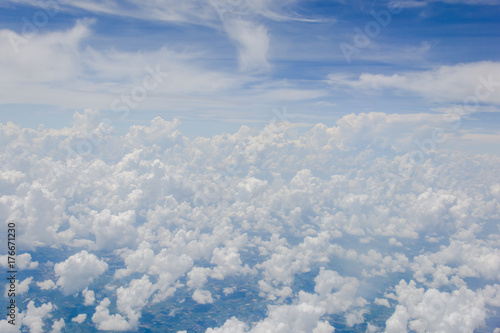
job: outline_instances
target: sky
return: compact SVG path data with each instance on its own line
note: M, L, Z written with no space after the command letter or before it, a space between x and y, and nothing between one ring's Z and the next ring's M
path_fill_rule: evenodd
M115 99L133 94L140 103L131 103L129 115L124 119L114 119L116 126L126 128L135 122L147 123L156 116L181 120L186 131L208 135L237 130L243 124L263 127L272 117L272 110L285 108L297 116L296 122L308 127L322 121L330 125L345 114L365 112L410 113L442 113L454 105L463 106L465 96L473 95L480 76L499 75L498 53L499 9L495 1L268 1L188 1L181 4L169 1L156 1L143 4L136 1L47 1L44 9L41 2L8 0L0 5L2 88L1 102L2 122L11 121L34 128L41 124L61 127L70 122L74 111L93 108L116 115L123 103L113 104ZM465 130L490 131L492 123L498 123L498 90L474 107L474 120L463 125ZM147 67L161 72L161 83L142 97L143 90L134 90L148 74Z
M0 219L2 280L15 275L0 291L2 304L16 304L10 316L0 318L0 332L89 332L322 333L345 332L383 333L422 332L500 333L500 116L500 6L494 0L314 1L229 0L187 1L3 0L0 4Z

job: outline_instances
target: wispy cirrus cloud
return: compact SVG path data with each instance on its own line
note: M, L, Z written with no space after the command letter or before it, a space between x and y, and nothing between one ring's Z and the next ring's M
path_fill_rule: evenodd
M163 1L156 1L144 3L136 0L117 1L111 0L108 1L62 1L57 4L57 9L63 11L72 11L78 9L93 13L97 13L109 15L131 17L144 20L161 21L180 24L185 23L199 25L223 30L238 50L240 67L243 71L263 72L271 68L267 55L270 41L270 32L261 19L275 21L302 20L296 15L284 9L297 1L280 2L273 0L250 1L246 0L233 1L221 0L204 1L194 0L180 2L171 0ZM12 3L37 6L37 4L22 0L11 0Z
M146 67L159 68L159 70L170 75L170 80L163 85L158 92L189 95L194 93L205 94L239 86L249 78L211 70L189 63L196 53L177 52L164 48L147 52L131 52L115 50L94 49L87 44L87 40L92 36L92 20L79 20L71 29L41 33L19 45L20 50L17 54L10 43L13 38L19 40L24 37L13 31L3 29L0 33L0 44L2 45L0 53L2 76L0 80L2 100L6 103L24 103L28 94L32 102L63 105L70 107L81 107L84 103L101 104L103 108L113 95L125 92L141 81L146 73Z
M141 104L141 108L169 110L189 110L199 114L210 108L234 109L254 103L272 103L277 98L281 101L301 101L325 95L326 90L306 88L289 81L285 87L278 81L271 80L260 72L263 68L268 69L270 65L265 55L269 41L246 30L253 22L236 19L227 23L228 27L232 25L241 26L239 30L231 32L236 40L240 40L242 50L239 56L243 72L236 72L211 66L211 61L200 61L206 54L206 50L196 49L187 51L165 46L150 50L130 51L111 47L107 48L92 46L97 19L80 19L69 29L41 31L28 39L20 33L6 29L0 31L0 69L3 74L0 80L0 97L4 103L18 104L27 103L51 105L66 108L91 108L110 109L113 100L141 84L149 68L162 76L162 81ZM262 25L252 26L266 36L267 30ZM261 85L264 79L267 83L264 89ZM13 48L13 41L18 49Z

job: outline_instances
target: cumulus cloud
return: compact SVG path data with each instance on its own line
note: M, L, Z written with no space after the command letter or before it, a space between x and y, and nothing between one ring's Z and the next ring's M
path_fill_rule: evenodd
M247 332L248 327L245 323L241 322L237 319L237 318L233 317L232 318L226 321L223 326L222 326L218 328L208 328L206 332L207 333L243 333Z
M286 332L294 332L311 331L317 328L319 319L323 315L325 310L323 308L305 303L301 303L296 305L282 306L278 306L271 309L270 310L267 318L260 322L253 328L251 332L262 333L272 331L283 333Z
M389 308L390 306L391 308L389 301L387 299L383 299L375 298L374 303L378 305L384 306Z
M423 254L415 257L411 267L418 282L426 283L433 287L439 287L443 285L453 284L460 286L464 284L463 279L471 277L479 277L494 281L499 279L500 275L500 254L495 242L478 240L473 236L469 236L469 239L458 239L452 238L448 246L442 246L440 250L436 252Z
M17 292L21 295L29 291L29 286L31 283L33 279L33 277L29 277L20 282L17 287Z
M20 282L19 280L16 280L15 283L16 284L15 293L20 295L24 294L29 291L29 286L31 283L33 279L33 277L29 277ZM9 297L10 284L8 283L6 284L5 285L5 290L4 297Z
M210 263L216 265L213 269L211 276L217 279L224 279L224 277L228 275L245 274L251 273L251 269L248 265L242 266L242 261L236 247L226 247L222 249L218 248L214 249L212 258Z
M181 122L177 119L172 122L165 121L161 117L157 117L151 120L151 124L149 127L141 126L131 126L129 132L126 136L126 138L135 144L140 143L147 146L158 145L166 148L166 145L172 145L180 141L181 137L181 133L176 128Z
M58 275L57 285L62 288L63 292L66 294L71 294L82 290L94 281L94 279L98 277L105 272L108 266L104 261L98 259L95 255L91 254L84 250L69 257L66 261L59 263L54 266L54 271L57 277Z
M35 269L38 267L39 263L36 261L33 262L32 259L31 254L27 253L24 253L16 255L16 266L20 269L24 270L29 269ZM5 268L9 268L8 261L8 255L3 255L1 256L0 257L0 265Z
M84 322L86 320L87 316L86 314L80 314L75 317L71 319L73 323L74 322L75 322L80 324Z
M117 309L128 318L128 321L132 327L136 327L141 316L141 311L143 307L147 305L149 299L156 289L154 285L149 280L148 276L144 275L141 279L135 279L131 281L127 287L121 287L116 290L117 300Z
M110 315L108 308L110 304L110 300L108 298L104 298L95 309L95 312L92 317L92 322L96 325L97 329L109 331L109 330L120 331L125 331L133 329L133 328L127 321L124 317L119 314Z
M133 226L135 221L135 212L132 210L122 212L117 215L112 215L110 210L106 209L100 212L93 211L89 213L89 217L92 221L92 231L96 236L96 240L95 244L98 249L113 249L123 247L132 243L137 237L136 230Z
M43 333L44 321L45 319L50 317L50 313L55 309L52 303L43 303L40 307L36 307L34 301L29 301L27 308L22 319L22 324L28 327L31 333Z
M0 323L0 329L2 332L9 333L17 333L21 332L18 326L13 325L7 322L9 321L5 320L1 320Z
M465 287L449 292L441 292L436 289L430 289L426 290L417 287L414 281L407 283L402 279L396 287L397 298L399 302L393 315L387 320L386 329L388 332L405 331L409 329L419 332L437 331L452 332L471 332L485 324L486 313L484 309L487 304L494 304L498 301L499 285L481 290L475 292Z
M234 287L228 287L223 289L223 293L226 295L230 295L230 294L234 293L235 289Z
M57 288L56 282L55 284L54 281L50 280L46 280L41 282L36 282L36 285L42 290L52 290Z
M88 305L93 305L95 301L95 294L93 290L88 290L88 288L85 288L82 292L82 294L84 298L84 305L90 306Z
M189 279L187 283L187 284L190 288L194 288L198 289L203 287L207 281L207 278L211 271L209 268L201 267L194 267L188 274Z
M211 292L207 290L196 289L193 293L192 297L197 303L202 304L213 303L214 301L212 297Z
M62 319L62 318L54 322L52 326L51 333L60 333L62 329L66 326L64 319Z
M312 294L300 291L297 298L289 305L281 305L269 306L267 317L255 324L252 328L245 332L257 333L272 332L321 332L330 333L334 332L334 327L327 321L321 321L322 316L326 314L332 314L344 312L350 309L364 306L366 302L362 297L355 297L359 283L356 278L340 276L337 272L328 270L321 268L319 273L314 280L316 285L314 289L316 293ZM364 322L363 314L367 311L359 308L346 315L346 323L350 326ZM208 330L207 332L225 332L224 329L234 328L245 329L244 324L235 318L232 318L219 328L212 331Z

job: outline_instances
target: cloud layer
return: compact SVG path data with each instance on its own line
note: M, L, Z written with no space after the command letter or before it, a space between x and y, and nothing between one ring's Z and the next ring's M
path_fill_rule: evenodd
M19 245L31 250L19 256L27 273L41 266L51 268L44 277L24 279L20 285L31 293L60 293L83 304L82 312L63 322L50 315L57 304L31 302L21 310L21 323L35 333L40 325L54 325L55 330L71 325L92 325L99 330L137 330L146 311L182 294L182 304L217 306L249 286L253 296L266 313L250 323L239 309L230 309L206 332L333 332L335 327L375 331L383 321L387 332L402 332L406 330L456 332L458 328L468 331L484 326L492 318L499 299L500 257L497 234L500 203L500 181L495 170L500 161L497 155L473 155L449 149L432 130L448 124L441 116L426 114L409 115L376 113L346 115L330 127L321 123L301 134L290 123L274 122L261 131L242 126L236 133L188 139L178 130L179 122L156 118L147 126L134 125L121 136L100 121L99 111L76 112L72 128L32 130L9 123L0 126L2 168L1 218L6 221L17 220ZM55 265L33 258L33 250L52 247L59 253ZM379 318L373 318L374 308L391 311ZM441 311L425 312L432 304L439 306Z

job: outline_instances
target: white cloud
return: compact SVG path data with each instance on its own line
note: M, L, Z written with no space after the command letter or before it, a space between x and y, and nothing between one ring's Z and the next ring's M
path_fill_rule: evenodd
M290 4L295 1L280 2L276 1L222 1L218 0L210 1L186 1L181 4L170 1L145 4L130 0L125 3L110 1L105 3L92 1L88 2L75 1L68 5L98 12L115 15L130 16L144 19L173 22L184 22L205 25L216 29L222 23L224 30L237 46L241 68L245 70L255 70L260 71L268 69L267 53L269 46L269 36L265 26L257 22L256 16L262 16L268 19L281 21L298 18L286 14L282 7Z
M210 268L200 267L194 267L187 275L189 279L187 283L187 286L191 288L198 289L203 287L207 281L207 277L208 277L211 271L211 269Z
M32 279L33 281L33 277L29 277L20 282L17 287L17 292L21 295L29 291L29 284L30 286Z
M180 23L193 25L197 30L201 26L219 39L222 31L228 41L234 44L235 52L219 52L208 39L194 35L194 41L170 42L159 38L157 49L145 48L133 53L126 45L93 42L100 40L99 21L84 19L76 21L73 27L59 30L54 26L50 29L42 27L32 36L26 39L21 32L5 29L0 32L0 70L4 74L0 80L2 102L9 104L24 104L27 96L32 103L47 105L62 109L88 108L113 109L120 108L139 109L158 110L177 114L182 113L216 117L230 113L232 118L248 119L255 114L255 108L248 109L247 105L256 105L254 101L276 103L276 99L297 101L317 98L328 94L326 89L303 88L303 82L288 80L290 86L285 89L263 89L257 86L271 68L272 31L267 24L273 21L301 20L292 8L297 1L186 1L181 4L169 1L140 4L135 0L121 1L110 0L105 2L87 1L58 2L60 15L77 10L83 9L97 15L102 14L139 18L159 25ZM151 70L161 72L161 82L155 89L146 89L144 98L130 100L130 94L139 93ZM226 61L228 57L234 57L242 71L234 71L232 59ZM19 52L14 52L10 40L17 40ZM235 108L241 110L238 114L234 113ZM265 81L275 81L270 76ZM24 3L29 6L36 5L29 2ZM228 65L221 65L221 59Z
M338 87L347 86L360 92L365 91L380 91L386 89L390 89L410 92L439 102L456 103L465 106L467 110L473 112L476 103L500 103L500 62L484 61L483 62L467 63L450 66L442 66L429 71L388 75L363 73L357 79L343 74L329 74L329 84Z
M225 295L229 295L233 293L234 293L235 289L234 287L226 287L228 288L224 288L223 291Z
M324 308L305 303L300 303L295 305L284 305L272 307L269 310L268 317L265 319L257 323L250 331L252 333L256 333L275 332L279 333L292 332L296 333L301 332L311 332L314 330L320 330L322 326L325 326L324 322L318 320L325 312ZM327 326L327 332L332 329Z
M214 249L212 258L210 263L216 265L213 269L211 276L214 278L222 280L225 276L238 274L243 274L243 275L251 273L252 271L248 265L242 266L242 261L236 247L226 247L222 248L218 248Z
M349 312L345 314L346 323L348 327L352 327L355 325L359 324L364 323L365 320L364 315L369 312L365 309L361 309L359 310L354 310Z
M0 95L5 103L25 103L25 98L19 96L20 91L36 103L61 106L67 108L95 108L121 110L125 107L134 109L140 104L141 108L160 108L166 106L186 105L186 101L201 105L204 103L190 97L191 94L204 95L237 87L250 81L249 77L207 69L191 61L200 55L198 51L176 51L162 47L156 50L139 53L134 53L112 49L94 49L85 45L93 37L92 20L78 20L72 28L60 31L40 32L28 40L23 40L24 37L11 30L0 30L1 62L0 68L4 74L0 80L0 85L3 89ZM11 46L12 35L17 40L26 41L18 45L18 53ZM141 87L147 87L144 98L135 95ZM128 102L123 101L128 97L132 99ZM171 98L165 103L167 94ZM153 83L152 74L156 79Z
M36 284L40 289L45 290L52 290L57 288L56 282L55 284L54 281L50 280L46 280L42 282L36 282Z
M73 322L75 322L80 324L82 323L86 320L87 316L87 314L80 314L70 320Z
M279 305L269 306L267 317L254 325L248 332L254 333L277 332L313 332L330 333L334 332L334 328L326 321L319 320L326 313L330 314L343 312L353 307L365 306L366 301L360 297L356 297L357 288L359 283L357 279L350 277L342 277L337 272L328 270L321 268L319 273L314 280L316 284L315 289L316 294L310 294L300 290L297 298L289 305ZM347 323L353 325L364 321L363 316L365 310L359 309L350 312L346 317ZM207 330L207 332L225 332L222 328L230 328L239 327L245 329L244 323L234 318L225 322L223 326L217 329Z
M449 293L445 292L441 292L436 289L430 289L426 290L417 287L414 281L407 283L402 279L396 289L399 305L396 306L395 313L387 320L386 327L386 332L401 332L410 329L419 332L437 331L448 332L472 332L477 328L485 324L485 319L487 315L485 309L486 303L495 302L498 297L499 289L499 285L475 292L465 287L455 290Z
M34 302L30 301L28 304L27 308L22 319L22 324L28 327L31 333L42 333L44 325L44 320L49 317L51 312L53 311L54 307L51 302L43 304L37 308Z
M108 267L108 266L105 262L98 259L95 255L91 254L84 250L69 257L66 261L59 263L54 266L54 271L57 277L58 275L57 285L62 288L65 294L70 294L81 291L94 281L94 279L104 273Z
M92 322L96 325L97 329L101 330L105 330L124 331L128 331L134 328L128 323L126 319L119 314L115 314L111 315L108 309L110 302L108 298L104 298L99 304L96 308L94 315L92 317Z
M322 124L318 124L301 138L301 142L307 142L315 147L330 150L335 147L342 150L365 149L370 148L372 149L391 148L397 151L410 151L418 148L415 143L415 139L427 139L430 135L429 128L446 128L447 124L442 116L424 113L416 114L359 113L346 115L335 122L337 126L329 127ZM408 135L408 128L411 128L412 135Z
M37 82L65 80L73 76L77 62L77 53L80 43L90 35L89 25L93 22L88 20L81 20L76 23L74 27L67 31L43 34L34 34L31 38L27 38L12 31L6 30L0 31L0 39L3 46L0 55L3 64L2 68L5 72L2 82L9 77L18 79L14 80L15 85L26 80Z
M64 207L64 199L55 197L53 193L46 190L42 184L37 182L33 182L27 192L21 207L27 226L25 238L21 241L31 247L51 243L57 243L57 237L56 233L60 225ZM21 262L29 258L24 257Z
M317 326L313 329L312 333L333 333L335 330L333 326L332 327L328 321L324 321L322 322L318 322Z
M17 333L21 332L19 326L20 325L13 325L7 322L9 321L6 320L1 320L0 323L0 329L2 332L9 333Z
M247 330L248 326L244 323L240 321L237 318L233 317L232 318L227 320L224 324L224 325L218 328L208 328L205 333L243 333L247 332Z
M370 276L385 276L389 273L400 272L404 272L408 264L408 258L402 253L395 253L394 257L388 256L382 256L382 254L375 250L371 249L365 254L359 255L358 259L367 266L378 266L378 270L374 268L368 272L367 270L363 270L363 276L367 277Z
M134 226L136 216L134 211L132 210L121 212L117 215L111 214L110 210L106 209L100 212L91 211L89 216L92 221L92 231L96 237L96 247L99 249L114 249L133 245L137 238L137 232ZM140 191L135 193L140 196Z
M324 307L328 313L339 313L347 311L350 308L354 306L363 306L368 302L360 297L356 297L357 289L359 285L359 281L355 278L351 277L341 277L336 271L326 270L322 267L319 273L315 280L316 285L314 289L318 296L313 295L313 299Z
M152 265L155 257L154 252L150 247L149 243L143 242L136 251L131 251L124 255L127 268L116 271L115 277L119 278L123 276L127 276L133 272L140 272L142 273L147 272Z
M330 93L325 89L320 89L314 90L310 89L284 88L280 88L278 87L274 89L265 89L266 91L260 95L261 97L269 100L284 101L295 101L315 99L321 97L328 95ZM321 104L319 105L325 105L326 102ZM332 106L330 105L326 104L328 106Z
M17 268L22 270L31 269L35 269L38 267L39 263L36 261L31 261L32 259L31 254L27 253L24 253L16 255L16 261L15 263ZM5 268L9 268L8 259L8 255L1 255L0 258L0 265Z
M206 290L196 289L193 293L192 297L197 303L202 304L213 303L214 301L210 291Z
M462 278L475 277L480 277L491 280L498 280L500 276L500 268L499 263L500 253L495 245L474 238L466 240L456 239L451 239L449 246L442 246L440 250L436 252L423 254L416 257L411 265L414 275L418 282L426 283L427 281L426 275L432 274L432 280L428 284L433 287L438 287L442 285L453 284L464 285Z
M389 301L387 299L383 299L375 298L374 303L378 305L384 306L389 308L391 307Z
M141 315L141 309L149 303L149 299L156 289L154 285L149 280L148 275L143 275L142 279L135 279L131 281L127 287L121 287L116 290L117 300L117 309L128 318L128 321L132 327L136 328Z
M60 333L62 329L66 326L65 323L64 318L63 320L62 318L57 321L53 321L55 322L53 323L51 333Z
M392 245L398 246L400 247L404 245L399 241L397 241L397 239L393 237L389 238L389 244Z
M131 126L127 135L126 138L135 144L140 143L150 147L153 144L159 145L165 148L165 142L169 146L180 141L181 137L180 132L176 128L181 123L177 118L172 122L165 121L161 117L157 117L151 120L151 127L139 126Z
M408 331L407 326L409 316L405 307L400 305L397 305L394 313L386 322L386 328L385 332L388 333L395 333L406 332Z
M270 39L267 29L262 25L239 18L232 18L227 20L223 20L226 30L230 37L236 41L238 48L240 65L243 70L264 71L268 70L270 66L267 60L267 55L269 47Z
M82 292L82 294L84 298L84 305L89 306L89 305L93 305L95 301L95 294L93 290L88 290L88 288L85 288Z
M15 293L16 295L20 295L24 294L29 291L29 286L31 283L33 279L33 277L29 277L20 282L17 279L15 282L16 286L15 289ZM5 291L4 296L5 298L9 297L10 284L8 283L6 284L5 285Z
M366 333L375 333L380 332L380 328L370 323L368 323L367 326Z

